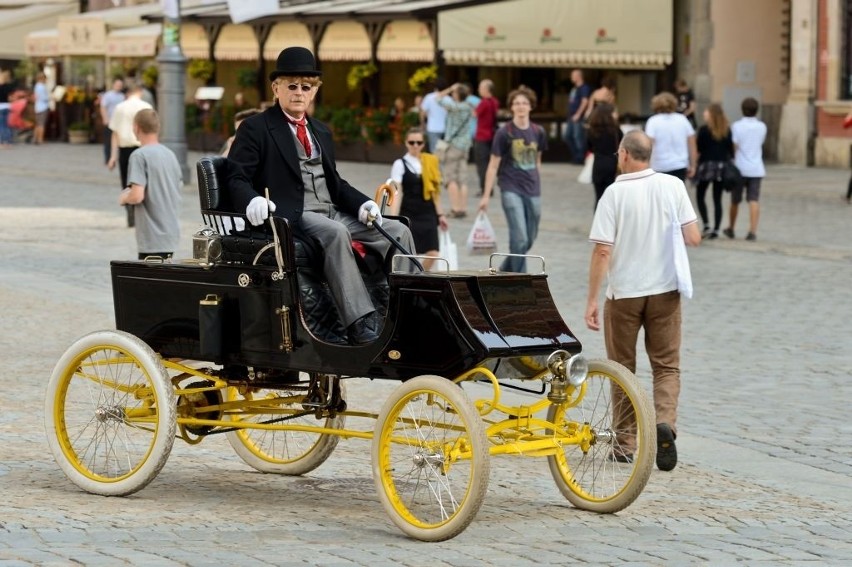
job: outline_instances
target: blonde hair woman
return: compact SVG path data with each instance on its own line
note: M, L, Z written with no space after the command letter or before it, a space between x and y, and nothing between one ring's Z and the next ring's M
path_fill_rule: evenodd
M671 174L683 180L694 175L695 171L697 154L695 140L695 130L684 115L677 113L677 100L674 95L668 92L662 92L653 97L651 102L652 110L656 113L647 120L645 127L645 133L652 139L653 147L650 164L652 169L658 172Z

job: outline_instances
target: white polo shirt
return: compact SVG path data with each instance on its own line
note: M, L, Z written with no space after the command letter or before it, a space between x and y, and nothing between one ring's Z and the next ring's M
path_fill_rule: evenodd
M108 126L112 132L117 134L119 147L137 147L141 144L133 133L133 121L136 114L139 110L153 108L150 104L142 100L138 97L131 97L117 105L109 122Z
M697 221L697 217L683 182L676 177L647 169L642 171L619 175L614 183L607 188L597 206L589 238L591 242L612 246L606 295L610 299L634 298L660 294L677 289L677 278L673 261L671 226L675 214L682 227Z
M766 124L755 117L744 117L731 124L732 139L735 146L735 164L744 177L761 178L765 176L765 169L762 157L762 149L767 133Z
M695 135L695 130L684 115L676 112L670 113L659 113L652 116L647 120L644 130L647 135L653 139L652 153L650 163L652 169L661 172L673 171L688 168L689 160L688 137Z

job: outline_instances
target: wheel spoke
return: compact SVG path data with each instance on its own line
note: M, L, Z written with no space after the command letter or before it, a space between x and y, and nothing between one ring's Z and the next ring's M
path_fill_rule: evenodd
M162 467L173 443L175 423L174 391L161 360L143 341L129 334L117 331L99 331L82 337L64 353L51 375L45 407L45 423L50 447L57 461L71 480L86 490L100 494L119 495L129 494L142 488L153 479Z
M575 506L603 512L612 512L625 507L638 496L648 479L653 451L653 416L648 410L648 402L635 377L620 365L607 361L597 361L590 369L589 375L577 399L552 407L547 417L561 429L576 431L587 440L587 444L565 444L561 453L548 458L552 474L562 492Z
M439 541L457 534L470 522L483 497L488 475L488 451L485 436L478 413L462 389L452 382L439 377L425 376L410 380L400 387L401 393L398 398L388 400L380 415L378 430L373 443L377 487L394 522L408 534L423 540ZM463 443L474 448L451 462L451 455Z
M227 438L236 452L247 464L263 472L299 475L314 469L326 460L338 443L339 436L305 431L241 428L226 434ZM317 426L333 429L344 428L345 416L340 414L318 420L314 414L300 415L304 410L301 405L304 397L304 391L294 390L262 390L258 392L248 392L243 399L249 403L241 412L230 413L230 420L241 422L262 423L281 418L283 413L291 412L294 416L287 420L286 424ZM239 400L241 396L231 387L227 393L228 400ZM339 385L342 399L346 399L342 381Z

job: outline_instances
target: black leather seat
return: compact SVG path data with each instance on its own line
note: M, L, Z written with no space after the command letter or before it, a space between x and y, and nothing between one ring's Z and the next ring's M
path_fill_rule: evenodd
M223 238L224 260L230 262L251 263L259 250L273 240L268 224L262 227L252 227L245 218L244 214L235 210L228 194L224 180L227 173L228 159L220 156L204 156L197 163L197 173L201 213L206 225L216 230ZM293 241L296 267L311 267L321 269L322 252L316 243L306 241L294 236ZM260 261L264 264L274 265L274 255L265 255ZM240 219L245 227L243 230L234 230L235 219Z

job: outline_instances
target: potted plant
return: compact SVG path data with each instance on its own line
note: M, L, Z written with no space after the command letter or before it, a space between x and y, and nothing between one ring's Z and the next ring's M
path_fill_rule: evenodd
M361 64L353 65L350 69L347 75L347 86L350 91L353 91L359 88L364 80L375 75L378 71L377 66L372 62Z
M191 59L187 68L187 72L190 77L194 79L200 80L206 83L212 78L215 70L215 65L212 61L205 59Z
M68 127L68 133L69 143L76 144L82 144L89 143L90 137L89 124L84 121L74 121Z
M142 81L145 86L150 89L155 90L158 84L158 80L159 74L158 66L153 64L145 67L142 73Z
M429 65L418 68L408 79L408 84L411 92L420 93L428 83L432 83L437 79L438 67L435 65Z

